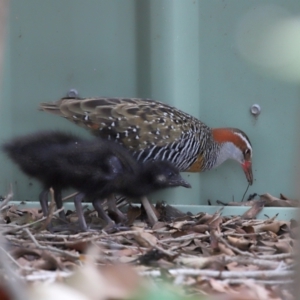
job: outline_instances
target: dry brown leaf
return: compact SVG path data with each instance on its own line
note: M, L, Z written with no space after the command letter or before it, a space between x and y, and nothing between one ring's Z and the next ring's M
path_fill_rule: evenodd
M133 235L134 239L137 241L140 246L145 247L152 247L157 244L157 238L152 234L145 232L137 232L137 233Z
M170 227L179 230L183 229L183 227L187 224L188 224L186 220L182 221L174 222L170 223Z
M45 251L43 252L42 253L41 258L36 260L32 262L31 266L36 269L51 270L63 270L64 268L64 266L62 262L61 261L60 257L58 257L54 255L50 252Z
M18 207L14 205L13 205L5 212L4 216L9 219L8 223L19 225L22 225L30 223L42 218L42 214L38 208L22 209L18 209Z
M166 222L159 222L161 221L157 222L153 225L152 230L160 230L165 229L166 231Z
M264 193L266 194L260 195L260 199L261 199L265 201L265 206L278 207L298 207L299 205L299 200L285 200L275 197L268 193Z
M20 257L16 259L17 262L20 266L25 267L29 267L31 263L32 262L28 260L24 257Z
M290 244L289 242L285 241L278 241L278 242L274 244L274 245L278 251L278 252L283 253L293 253L293 248Z
M265 202L264 200L260 200L256 202L255 202L250 209L245 212L242 216L242 218L247 219L251 219L255 218L258 213L262 210L265 204Z
M218 238L218 234L217 229L212 229L210 232L210 246L212 249L213 250L218 250L218 243L219 245Z
M226 265L227 269L230 271L238 271L245 270L245 267L243 266L239 266L241 265L236 262L232 262L227 264Z
M187 240L180 243L181 244L177 246L180 246L181 249L185 249L183 248L187 247L192 244L192 238L191 240ZM168 247L169 249L172 247ZM175 247L177 248L176 245Z
M241 229L245 231L248 234L254 234L247 237L249 238L249 239L253 241L257 241L257 235L254 233L256 233L253 226L243 226Z
M224 203L220 201L218 201L218 203L223 205L230 206L255 206L257 202L259 202L263 201L265 206L268 207L298 207L300 204L299 200L284 199L282 199L286 197L280 198L275 197L268 193L266 193L262 195L261 194L259 199L249 200L251 201L239 202L232 202Z
M174 267L174 263L172 262L167 261L169 260L163 259L159 259L159 261L158 259L154 265L153 263L153 266L157 266L159 268L166 270L170 269Z
M230 236L227 237L230 244L239 249L245 250L248 249L251 244L251 242L250 241L246 239L241 237L239 238L234 237Z
M275 246L278 241L274 241L264 240L265 241L260 241L260 245L261 244L265 246L271 247L271 248Z
M123 264L131 264L136 262L137 261L138 261L139 256L137 255L135 256L130 257L128 256L123 256L117 257L116 263L117 262Z
M209 224L210 220L211 221L213 217L214 216L207 213L203 214L200 214L193 217L193 219L196 219L197 220L197 224Z
M30 214L33 221L39 220L39 219L43 217L43 216L42 212L40 208L27 208L23 210L21 210L25 213L26 213Z
M212 219L211 219L209 223L208 223L210 228L217 229L219 230L219 228L221 224L223 221L222 217L218 214L214 215Z
M232 288L229 285L229 284L223 281L212 279L210 279L209 282L214 291L221 293L228 293L233 292Z
M252 271L259 270L259 267L256 265L252 265L250 264L246 265L242 265L236 262L231 262L233 263L229 263L225 266L227 267L229 271L239 271L243 272L248 271Z
M195 225L190 227L189 230L189 231L193 232L202 233L206 233L204 232L209 231L209 225L205 224L198 224L200 225Z
M33 248L33 244L28 244L27 247L14 248L11 252L11 254L14 258L18 259L22 257L29 261L32 261L41 257L42 253L40 250L36 249Z
M140 249L126 248L125 249L119 250L117 253L117 254L119 257L126 256L131 256L139 254L141 254L141 250Z
M279 230L282 224L280 221L274 221L271 223L266 223L254 226L253 227L255 232L261 232L270 231L274 233L278 233Z
M236 254L229 248L221 242L217 245L219 246L220 253L222 253L226 255L233 256Z
M80 251L78 252L83 253L91 246L91 242L87 241L77 241L75 242L67 245L67 247L68 249L73 250Z
M204 256L208 256L212 255L214 251L211 249L209 243L204 243L200 241L196 240L194 240L194 242L197 247L197 248L201 248L201 250Z
M236 227L235 229L235 233L241 234L245 234L249 232L246 232L246 230L240 227Z
M183 218L188 219L190 218L186 214L174 207L165 203L159 202L158 202L155 207L158 212L159 212L160 218L161 219L165 221L170 221L168 222L175 220L179 218Z
M193 267L202 269L203 268L213 260L215 260L214 259L210 257L192 256L188 256L186 257L180 257L176 259L175 260L176 263L183 265L186 267L190 267L191 266Z
M136 220L133 225L132 227L134 230L138 230L139 229L143 230L147 227L147 223L143 221L137 220Z
M132 206L130 205L127 212L127 225L129 226L133 224L136 219L140 216L142 212L141 213L141 208L137 206Z
M172 237L175 238L177 238L188 235L190 233L186 231L176 231L172 233Z

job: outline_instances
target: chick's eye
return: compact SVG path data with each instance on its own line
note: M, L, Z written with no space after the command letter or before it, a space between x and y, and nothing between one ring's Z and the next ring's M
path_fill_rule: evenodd
M167 175L168 175L169 178L174 176L174 172L170 171L169 171Z

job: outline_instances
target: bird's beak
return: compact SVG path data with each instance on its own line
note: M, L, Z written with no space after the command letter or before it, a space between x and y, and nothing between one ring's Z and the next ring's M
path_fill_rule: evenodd
M179 177L175 180L173 182L172 186L181 186L187 188L191 188L191 185L187 182L180 176L177 176Z
M252 166L252 162L250 161L246 161L242 164L241 164L247 179L248 182L251 186L253 183L253 179Z

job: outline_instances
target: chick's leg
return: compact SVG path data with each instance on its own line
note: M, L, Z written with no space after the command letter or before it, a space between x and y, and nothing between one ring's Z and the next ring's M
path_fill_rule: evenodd
M54 192L54 197L57 208L58 209L62 208L63 206L61 190L59 189L55 189ZM60 211L62 212L59 212L59 216L62 220L66 221L66 218L64 210Z
M80 229L83 231L87 231L87 226L84 217L82 206L82 201L85 196L85 194L83 193L78 193L74 198L74 203L78 218Z
M147 197L146 196L142 196L140 200L145 210L149 221L152 227L157 221L158 223L158 219Z
M48 215L48 196L49 190L47 189L45 189L40 193L39 198L40 204L42 209L43 215L46 216Z
M126 217L117 207L116 202L115 196L112 193L107 199L108 210L116 214L119 219L121 222L125 222L127 218Z
M107 223L106 227L109 228L113 227L115 226L115 222L107 215L102 206L102 202L101 199L94 199L93 203L92 201L94 207L98 214L98 217L105 221Z

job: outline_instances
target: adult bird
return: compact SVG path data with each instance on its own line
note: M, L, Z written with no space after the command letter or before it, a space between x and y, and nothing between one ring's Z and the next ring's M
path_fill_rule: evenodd
M118 142L131 150L136 158L141 161L146 161L150 159L166 160L172 162L181 172L201 172L215 168L230 158L240 163L250 186L253 182L252 165L252 148L249 138L242 130L235 128L210 128L201 121L194 117L176 108L161 102L148 99L132 98L106 98L63 98L54 103L40 103L40 109L61 116L78 125L90 130L94 135Z

